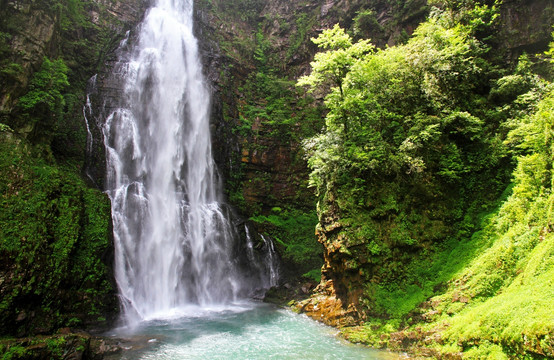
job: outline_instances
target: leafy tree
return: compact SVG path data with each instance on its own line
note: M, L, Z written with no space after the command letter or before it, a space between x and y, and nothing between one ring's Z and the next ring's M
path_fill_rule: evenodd
M418 28L413 37L406 45L369 52L367 40L352 45L349 36L337 27L322 34L316 42L325 49L334 49L316 55L311 74L299 80L299 85L308 85L313 89L324 86L324 81L331 79L335 86L326 97L326 104L329 110L326 120L326 132L305 143L312 155L309 160L312 170L312 184L318 186L343 178L348 182L353 176L361 177L357 186L377 177L415 175L429 169L431 175L453 180L468 171L467 159L459 152L473 144L476 150L487 145L475 146L475 142L482 142L483 121L480 117L484 99L481 90L489 82L485 74L490 65L480 57L487 51L471 34L467 27L458 26L451 28L444 27L438 19L432 19ZM484 164L475 162L476 169Z
M370 44L369 40L362 40L353 44L350 36L336 24L332 29L324 30L318 38L312 38L312 41L321 48L328 51L321 52L316 54L314 60L311 64L312 68L311 74L300 78L297 83L298 86L307 86L309 93L319 90L325 93L338 89L339 102L344 99L344 83L346 76L350 71L352 66L365 55L373 51L374 46ZM337 117L342 126L345 135L348 136L349 131L347 117L346 113L342 112Z
M372 51L375 47L370 44L369 40L363 40L353 44L350 36L337 24L332 29L324 30L318 38L312 38L312 40L318 47L328 51L317 53L311 65L313 70L310 75L300 78L297 84L300 86L308 86L310 93L321 87L328 91L327 87L337 87L343 96L343 82L352 65L364 55Z

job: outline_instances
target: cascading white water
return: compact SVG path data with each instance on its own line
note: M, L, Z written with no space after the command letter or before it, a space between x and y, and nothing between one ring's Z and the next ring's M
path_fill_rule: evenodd
M212 156L209 123L210 94L203 77L196 39L193 34L192 13L192 0L158 0L157 4L149 10L139 30L137 41L127 58L116 65L114 74L124 82L124 95L120 105L111 110L102 127L106 152L108 193L111 198L116 252L115 271L125 316L146 319L164 316L190 304L205 305L228 303L257 289L274 285L275 280L268 266L247 263L253 259L245 259L246 244L240 242L237 230L230 222L230 210L221 204L218 183ZM265 273L252 275L252 271L258 269Z
M90 98L90 94L87 94L86 99L85 105L83 107L83 117L84 117L87 134L86 149L86 153L87 157L90 157L92 153L93 140L93 136L90 128L89 117L92 112L92 106ZM95 75L88 81L88 87L91 88L91 91L94 91L96 86L96 81L97 75Z

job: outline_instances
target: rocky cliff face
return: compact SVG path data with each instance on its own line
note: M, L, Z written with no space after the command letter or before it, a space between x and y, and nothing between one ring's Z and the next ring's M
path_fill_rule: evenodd
M0 90L0 113L4 119L13 111L18 99L24 92L33 71L37 70L45 56L49 53L52 46L57 21L56 16L40 8L36 4L11 1L2 4L2 45L3 64L2 79L4 84ZM16 31L7 32L16 26Z
M504 48L508 49L508 56L515 60L522 52L535 53L543 51L551 40L550 34L552 30L552 19L554 16L554 2L551 0L535 0L523 2L519 0L505 0L500 8L501 12L500 20L501 26L499 38L500 42Z
M103 65L106 55L112 53L118 41L128 29L142 17L146 2L141 0L118 1L117 2L98 0L85 5L79 4L70 5L62 1L58 3L46 1L29 2L17 1L3 1L0 13L0 52L2 56L0 63L0 75L3 85L0 91L0 115L2 122L9 124L21 134L30 134L29 123L18 119L20 111L17 106L20 97L28 91L28 85L33 74L38 71L45 57L54 59L62 58L70 69L69 78L72 90L81 96L87 79L100 69Z

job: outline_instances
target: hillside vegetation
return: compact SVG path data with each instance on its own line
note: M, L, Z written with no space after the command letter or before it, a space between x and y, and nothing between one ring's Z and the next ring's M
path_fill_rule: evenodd
M432 9L429 19L420 25L405 44L376 50L366 39L356 42L338 26L325 31L313 41L321 49L313 61L311 74L300 79L298 84L324 96L328 110L324 131L304 142L311 170L310 181L318 192L319 240L326 248L321 293L298 307L312 313L329 289L345 307L354 308L362 326L343 330L349 340L437 357L451 355L478 358L538 357L554 356L554 243L552 232L553 90L550 82L552 66L547 55L522 55L517 62L509 65L498 54L499 2L450 1Z
M29 352L11 342L9 338L50 334L69 326L76 328L109 326L116 317L118 308L112 269L113 253L110 202L106 195L84 180L85 147L87 134L83 116L87 80L101 68L108 52L115 47L125 27L134 21L139 2L133 2L135 7L127 6L125 15L115 15L114 8L126 6L123 1L106 4L93 1L57 0L42 0L29 2L4 1L0 9L0 157L0 334L0 352L3 358L32 358L34 345L37 356L62 358L62 354L38 355L37 344L45 340L30 341ZM63 341L47 351L61 351Z

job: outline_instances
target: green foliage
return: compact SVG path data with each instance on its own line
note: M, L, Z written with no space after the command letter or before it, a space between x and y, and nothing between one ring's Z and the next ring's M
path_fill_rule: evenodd
M54 359L79 358L83 357L83 352L89 350L91 339L89 335L83 333L77 334L61 334L23 338L11 339L0 339L0 357L4 360L8 359L13 360L42 359Z
M312 42L322 49L327 50L331 50L335 51L352 47L352 39L337 23L333 28L325 30L316 38L311 38Z
M4 65L0 71L3 76L10 78L16 78L21 74L23 70L21 66L21 65L14 63L10 63L5 66Z
M444 21L447 21L451 25L458 23L468 27L473 35L482 35L490 31L494 26L499 18L499 6L503 0L438 0L438 5L448 9L447 16L443 16Z
M409 39L412 27L425 20L429 12L431 1L423 0L412 0L408 1L392 0L379 0L368 2L360 2L355 15L352 14L352 8L347 10L331 9L331 11L336 12L339 17L339 23L347 27L355 39L364 39L371 38L376 45L381 48L395 44L403 44ZM385 8L387 15L383 17Z
M0 143L0 206L3 210L0 214L0 256L3 260L2 270L5 274L0 305L0 318L5 325L1 332L22 334L49 331L75 322L75 318L91 322L90 316L96 316L101 312L112 311L115 304L108 268L102 258L110 246L110 204L104 194L88 188L78 176L75 170L48 165L32 156L30 150L12 139ZM23 321L16 321L17 316L23 316Z
M367 54L363 51L349 58L348 64L333 72L342 80L332 80L338 86L325 98L329 111L326 120L327 132L308 140L305 144L310 155L309 162L312 168L311 183L321 191L329 184L356 179L357 183L345 185L350 189L356 189L372 178L409 175L408 182L428 175L447 182L459 181L462 175L482 169L498 161L498 152L483 132L486 98L479 93L487 82L487 63L480 57L485 50L463 27L445 28L434 19L419 27L408 44ZM316 57L312 74L300 80L299 85L310 85L313 90L325 80L323 69L335 69L334 60L343 50L324 52L325 57ZM350 47L366 49L367 43L361 42ZM484 148L490 148L491 158L483 154ZM362 187L357 193L367 194Z
M19 345L12 345L14 346L10 346L5 349L0 349L0 351L2 354L2 360L13 360L24 359L29 356L29 352L28 349L23 346Z
M256 34L256 48L253 55L254 59L258 64L259 70L266 70L266 66L268 62L268 57L267 53L270 48L270 44L268 40L263 36L261 25Z
M554 41L553 41L549 43L549 48L545 53L546 57L547 56L550 63L554 63ZM554 32L552 32L552 38L554 38Z
M367 38L371 34L380 34L383 30L382 26L378 23L376 12L371 9L366 9L358 12L354 18L354 23L353 30L355 35L362 38Z
M61 114L61 109L64 104L62 91L69 85L67 77L68 69L63 60L60 59L52 61L45 57L39 71L34 74L29 86L29 92L19 99L19 104L23 110L29 112L41 105L45 105L46 109L57 115Z
M553 356L552 336L554 332L554 318L551 310L554 305L554 238L551 233L552 219L552 161L554 153L551 139L554 123L554 92L551 85L547 94L529 120L530 126L524 126L527 134L521 142L530 152L518 158L518 165L514 173L513 193L503 205L491 223L489 231L482 235L489 237L493 244L479 255L453 282L449 291L438 299L442 306L448 306L454 293L465 293L472 301L460 311L456 311L449 321L450 325L444 334L446 339L463 344L469 354L502 349L505 354L528 352ZM521 128L513 130L521 133Z
M320 271L322 263L322 249L321 245L317 243L314 233L317 220L316 214L296 209L286 209L274 208L268 216L260 215L250 218L276 242L283 260L289 267L295 267L295 274L304 274L304 276L313 279L317 279L321 276Z
M462 353L469 358L541 358L554 356L554 318L551 310L554 306L554 239L552 235L552 211L554 200L552 193L552 161L554 154L552 143L554 120L554 92L551 85L547 85L540 101L531 113L512 123L510 146L519 149L511 193L496 210L483 217L482 231L474 232L470 241L448 243L424 264L419 258L408 269L407 274L417 274L420 289L412 287L381 286L376 302L381 310L393 308L392 314L397 319L396 325L385 331L372 320L363 327L346 331L347 338L379 346L390 345L390 333L400 331L406 334L440 334L440 344L421 339L419 346L430 346L436 354ZM429 299L422 308L416 310L418 292L421 300ZM424 324L410 319L419 312L425 320Z
M321 282L322 275L321 274L321 267L310 270L306 273L303 274L302 277L309 279L317 283Z
M79 28L81 29L90 27L91 25L86 12L85 5L91 4L87 1L73 0L64 0L55 3L54 10L57 10L60 16L60 26L63 31L73 31Z
M318 47L330 51L320 52L315 55L314 60L311 64L312 70L311 74L303 77L298 80L297 86L308 86L308 91L312 92L317 89L323 87L329 83L333 86L338 87L342 97L343 94L343 82L352 65L363 56L372 51L374 47L369 42L369 40L362 40L353 44L350 36L336 24L332 29L324 30L318 38L312 38L312 40Z
M69 85L67 76L68 68L62 59L52 61L45 57L39 71L34 74L29 86L29 91L19 99L18 105L31 121L40 123L38 127L41 130L48 133L52 133L63 116L63 112L65 103L63 92Z
M325 103L328 110L324 131L304 142L311 172L310 183L318 192L320 226L332 244L340 244L340 258L333 258L361 275L364 286L361 302L367 315L391 319L350 331L347 337L380 346L392 343L388 333L405 329L416 339L438 331L447 341L433 350L440 353L466 351L472 356L511 356L540 349L539 354L552 354L552 295L551 250L552 124L551 89L532 72L529 58L523 55L514 71L501 70L488 50L498 13L496 3L450 2L443 11L435 9L429 20L420 25L406 44L362 53L343 62L334 59L345 59L341 53L356 46L336 28L319 37L317 44L329 43L328 50L317 55L310 76L300 79L299 84L326 91ZM502 195L513 172L514 184ZM515 170L510 156L519 156Z

